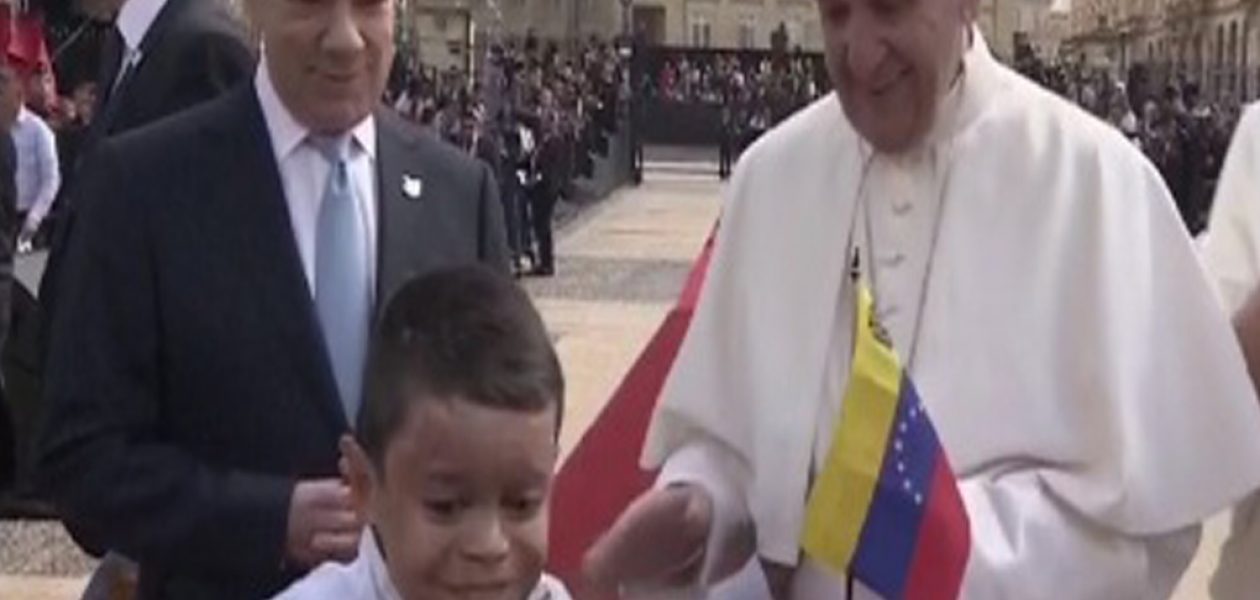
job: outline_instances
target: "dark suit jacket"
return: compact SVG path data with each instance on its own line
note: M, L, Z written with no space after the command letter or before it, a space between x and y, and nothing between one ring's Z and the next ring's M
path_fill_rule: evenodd
M6 342L10 321L14 254L17 229L15 172L17 155L11 136L0 134L0 352L2 352ZM10 398L3 386L0 386L0 489L6 489L13 484L16 473L16 434Z
M0 135L0 261L12 265L16 241L16 236L21 225L18 221L16 179L17 151L10 135Z
M217 97L249 78L255 70L255 60L241 27L219 2L202 0L167 0L141 43L142 61L106 102L106 93L118 74L119 64L105 65L98 84L101 101L92 124L77 143L73 165L59 195L53 241L39 292L40 302L46 314L51 314L57 291L66 239L74 229L76 204L92 201L91 194L78 192L78 172L105 139L149 124Z
M570 163L572 148L568 140L565 136L557 134L548 134L543 137L537 150L536 165L540 179L539 184L545 192L553 196L560 194L570 177Z
M119 85L116 93L107 99L107 91L119 74L120 64L105 65L99 84L101 102L84 148L85 153L102 139L145 125L213 98L234 87L253 74L255 61L240 26L220 2L201 0L168 0L141 42L142 59L135 71Z
M337 474L337 437L348 431L291 227L280 176L254 87L247 85L217 101L108 142L85 176L84 187L93 195L67 248L61 305L53 318L45 399L51 411L40 444L40 479L74 530L140 561L143 598L261 598L275 593L300 573L282 570L288 506L295 479ZM495 183L487 168L382 110L378 112L379 225L378 298L383 302L411 276L444 266L483 262L507 272L508 259ZM419 201L403 197L403 175L420 177L424 189Z

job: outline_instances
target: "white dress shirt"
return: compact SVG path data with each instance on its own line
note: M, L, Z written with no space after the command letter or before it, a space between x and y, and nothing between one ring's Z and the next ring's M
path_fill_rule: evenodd
M281 177L294 236L310 290L314 295L315 285L316 233L319 213L331 167L322 154L308 142L311 130L299 122L282 102L273 84L265 58L259 64L255 84ZM364 238L368 244L365 254L369 262L368 267L370 291L375 289L378 229L377 210L376 128L374 118L370 115L349 132L352 138L349 171L362 219L368 229Z
M29 230L36 229L50 209L61 183L60 169L55 136L51 129L41 117L23 107L11 130L11 134L17 154L16 186L18 195L17 210L29 212L24 227Z
M384 559L370 527L361 536L357 558L350 564L325 563L272 600L401 600L401 596L392 582ZM563 584L546 574L542 574L539 583L526 600L572 600Z
M121 9L116 20L116 26L121 34L126 46L123 58L123 62L117 74L119 79L129 66L134 67L139 64L143 57L140 46L162 9L166 4L168 0L128 0ZM117 78L113 83L115 87L118 83Z

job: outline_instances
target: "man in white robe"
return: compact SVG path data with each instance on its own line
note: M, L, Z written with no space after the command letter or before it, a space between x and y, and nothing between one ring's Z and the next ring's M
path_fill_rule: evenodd
M1236 129L1219 178L1210 221L1203 245L1204 260L1217 286L1226 312L1233 317L1233 322L1253 379L1260 375L1260 103L1246 108ZM1256 597L1260 586L1260 498L1254 496L1234 509L1230 536L1222 552L1218 569L1212 580L1212 596L1218 600L1249 600Z
M1237 313L1247 302L1260 285L1260 104L1254 104L1245 109L1231 141L1219 178L1204 247L1205 262L1217 285L1226 309L1231 316Z
M737 166L704 293L647 438L644 465L663 469L656 488L634 502L586 558L589 577L606 587L687 589L697 593L737 571L752 555L761 559L776 599L845 599L844 581L801 554L801 538L810 486L827 454L847 381L852 342L854 295L846 263L856 247L872 259L877 312L913 379L953 467L970 521L972 543L961 595L972 600L1168 598L1197 548L1201 520L1252 492L1260 481L1260 412L1237 344L1156 169L1117 132L997 63L974 28L976 0L908 0L893 7L870 0L819 0L830 71L838 93L807 108L754 144ZM854 598L876 597L859 583Z

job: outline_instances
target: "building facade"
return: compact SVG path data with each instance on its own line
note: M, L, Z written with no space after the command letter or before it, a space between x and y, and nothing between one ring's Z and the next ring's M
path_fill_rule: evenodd
M633 18L636 28L642 31L648 42L656 45L724 49L770 49L773 33L781 27L786 31L789 49L799 48L809 52L822 52L823 46L816 0L635 0L633 7Z
M463 68L470 66L470 56L478 55L490 43L507 40L521 40L531 34L543 42L555 42L563 46L575 41L595 37L609 41L624 29L623 6L616 0L396 0L399 25L399 45L426 65L444 68L452 66Z
M1042 0L981 0L977 23L992 51L999 59L1009 63L1013 61L1018 43L1027 43L1040 56L1047 57L1056 55L1066 27L1066 13L1053 11L1050 3Z
M1074 0L1072 11L1072 36L1068 43L1074 58L1089 67L1108 69L1121 78L1138 67L1150 72L1158 83L1196 83L1207 98L1219 101L1246 101L1260 96L1260 0Z
M633 17L635 27L643 30L649 42L663 45L731 49L755 48L770 49L772 34L781 26L787 31L789 48L799 47L809 52L822 52L823 43L816 0L634 0ZM1015 39L1031 39L1038 48L1057 50L1059 41L1066 35L1066 15L1053 15L1048 0L982 0L978 24L995 54L1004 60L1014 59ZM1047 31L1057 32L1051 39L1042 34Z

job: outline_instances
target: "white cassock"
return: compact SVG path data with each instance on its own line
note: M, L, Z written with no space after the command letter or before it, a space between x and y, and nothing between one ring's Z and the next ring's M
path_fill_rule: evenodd
M918 150L903 158L875 157L851 126L834 95L816 102L764 137L744 156L735 174L706 288L648 436L643 462L665 466L658 485L687 480L707 488L716 500L711 549L748 519L754 522L761 559L794 567L792 599L844 599L843 583L798 552L809 482L824 461L839 410L851 352L853 297L845 260L854 244L875 257L875 290L882 318L904 359L917 338L917 355L909 369L952 463L971 522L973 546L962 586L965 599L1166 599L1194 554L1201 520L1238 500L1260 483L1260 413L1240 351L1157 171L1118 132L997 63L977 35L958 84L941 104L936 127ZM855 213L860 203L870 208L871 234L866 237ZM874 597L859 585L855 597Z
M1236 129L1219 178L1203 253L1206 264L1217 285L1226 309L1231 315L1242 307L1248 297L1260 284L1260 103L1246 108Z
M1232 315L1242 307L1250 294L1260 286L1260 103L1247 108L1236 130L1221 173L1203 251L1204 260L1217 285L1227 313ZM1254 599L1260 592L1260 498L1254 496L1236 507L1231 535L1222 553L1218 570L1212 582L1213 597L1219 600Z

